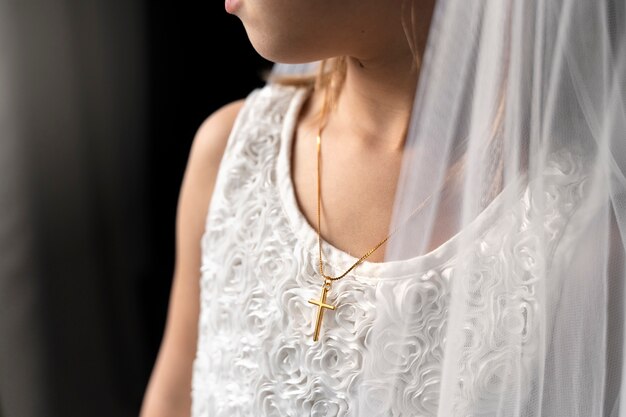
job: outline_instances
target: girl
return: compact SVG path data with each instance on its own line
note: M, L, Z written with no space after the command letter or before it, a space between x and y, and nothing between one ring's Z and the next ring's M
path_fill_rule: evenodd
M165 337L144 402L142 416L268 416L600 415L616 407L622 372L606 365L621 357L621 336L609 337L606 328L621 328L623 312L608 290L623 274L623 241L619 200L625 184L609 180L620 175L624 154L616 151L625 108L616 90L624 68L621 15L604 2L584 4L566 0L549 3L461 2L425 0L226 0L225 9L240 18L255 49L269 60L286 63L320 62L318 77L289 76L279 72L267 86L211 115L197 133L181 192L177 228L177 264ZM576 37L579 29L596 34L591 41ZM619 309L591 314L593 305ZM586 62L603 62L602 70Z

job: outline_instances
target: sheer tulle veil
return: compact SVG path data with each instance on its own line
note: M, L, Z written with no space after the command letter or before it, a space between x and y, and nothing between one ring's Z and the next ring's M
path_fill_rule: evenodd
M418 400L425 416L626 416L624 370L626 191L626 3L622 0L440 0L437 4L424 57L405 148L405 157L394 210L394 225L403 225L393 236L386 250L387 261L410 259L417 273L388 295L381 284L375 323L369 333L371 352L362 359L365 376L358 389L358 416L395 416L394 403ZM315 64L294 66L278 64L274 72L299 74L311 71ZM424 370L424 380L414 382L405 370L417 360ZM436 329L425 319L436 313L445 316L445 329ZM440 338L446 348L424 355L432 338ZM392 340L381 336L390 328L401 329L404 337ZM430 202L406 224L407 217L427 198ZM433 276L432 265L442 265L440 276ZM435 245L438 235L453 237ZM417 398L396 398L411 391Z

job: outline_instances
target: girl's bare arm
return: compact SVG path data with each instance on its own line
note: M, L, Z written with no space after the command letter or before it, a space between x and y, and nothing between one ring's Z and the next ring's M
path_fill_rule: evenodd
M179 196L176 223L176 261L165 330L160 349L144 398L140 417L189 417L191 408L191 388L192 366L196 351L198 318L199 312L199 285L201 256L200 249L200 240L205 228L205 221L219 166L234 121L243 103L239 101L225 106L206 119L198 131L194 139Z

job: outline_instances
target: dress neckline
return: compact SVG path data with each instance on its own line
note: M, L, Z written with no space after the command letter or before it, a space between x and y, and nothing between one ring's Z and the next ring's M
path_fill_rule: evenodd
M434 268L452 261L456 253L456 247L466 231L471 229L474 234L481 234L486 225L492 224L496 217L500 214L499 209L505 194L504 190L477 216L469 223L443 243L427 253L401 260L377 262L365 261L351 272L350 276L363 279L392 280L417 277ZM297 202L291 168L292 152L298 117L310 91L308 88L287 87L295 89L283 119L283 125L280 131L280 147L277 159L277 182L283 209L289 221L290 226L299 243L316 258L318 257L317 232L302 212ZM322 245L325 261L330 273L341 272L357 261L355 257L327 242L322 235ZM519 176L505 188L513 187L517 189L517 195L521 197L526 174Z

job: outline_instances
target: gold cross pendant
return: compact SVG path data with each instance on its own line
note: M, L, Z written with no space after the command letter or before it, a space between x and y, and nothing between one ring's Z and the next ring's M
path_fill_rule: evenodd
M313 337L313 341L318 341L322 322L324 313L324 309L335 310L335 306L326 303L327 294L331 288L332 280L326 279L322 287L322 292L319 300L309 300L309 303L313 304L318 306L317 320Z

